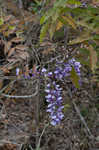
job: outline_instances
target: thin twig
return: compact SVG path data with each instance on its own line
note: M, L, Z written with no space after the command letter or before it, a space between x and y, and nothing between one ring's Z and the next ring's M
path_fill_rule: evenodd
M35 110L36 108L35 112L35 116L36 130L36 146L38 144L39 138L39 122L40 108L40 97L39 93L40 87L40 80L38 83L38 94L36 98L35 105Z
M64 27L64 32L65 40L64 45L65 43L64 47L65 45L65 51L67 49L67 45L69 33L69 27L67 26L68 27Z
M87 123L86 123L84 118L81 114L79 109L74 101L72 102L77 113L81 121L85 127L87 131L90 136L90 138L94 139L94 137L91 132L87 125ZM68 87L68 92L70 96L70 97L72 101L72 94L69 88Z
M46 124L40 136L38 144L36 150L38 150L38 149L40 146L41 139L44 133L46 128L47 128L49 124Z
M34 93L31 95L21 95L23 96L12 95L4 94L3 92L8 86L8 85L5 87L0 91L0 95L8 98L16 98L17 99L22 98L22 99L26 98L30 98L36 96L38 93L38 80L36 80L33 82L36 83L34 82L37 81L36 88L34 89L36 89L35 93ZM14 82L14 81L13 80L13 82ZM11 81L11 83L12 83L12 82Z
M80 118L81 121L85 127L87 131L91 138L95 138L94 137L91 132L87 125L87 123L86 123L84 118L81 114L80 111L75 102L73 102L74 107L77 113Z
M2 93L1 95L8 98L16 98L16 99L20 98L24 99L25 98L29 98L33 97L37 95L38 92L37 88L38 90L38 84L36 87L36 92L31 95L18 96L16 95L10 95Z

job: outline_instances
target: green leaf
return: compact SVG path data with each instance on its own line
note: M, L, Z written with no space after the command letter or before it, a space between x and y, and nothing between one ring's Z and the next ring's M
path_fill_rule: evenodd
M73 66L72 69L70 73L70 75L72 82L76 88L80 88L79 81L79 77L76 72Z
M81 2L77 0L69 0L66 2L72 5L81 5Z
M45 37L49 27L49 22L48 22L42 26L40 34L40 43L42 43L44 38Z
M95 40L99 40L99 34L97 34L93 36L94 41Z
M14 30L15 28L16 27L11 25L8 27L10 30Z
M90 33L86 31L87 32L83 31L85 32L80 33L80 35L76 38L71 41L69 41L69 45L77 44L82 43L86 41L92 40L92 37Z
M81 54L85 54L85 55L89 56L90 54L89 50L85 48L80 48L79 50Z
M3 18L0 18L0 25L3 25L4 23L4 22Z
M67 0L59 0L54 3L54 8L61 7L65 7L66 5Z
M65 25L67 26L68 25L67 21L62 18L63 17L59 17L59 21L60 21Z
M55 24L51 24L49 30L50 39L52 39L53 36L55 32L56 28Z
M64 107L63 111L65 112L71 107L70 104L65 104Z
M45 21L45 15L43 15L40 20L40 25L42 25Z

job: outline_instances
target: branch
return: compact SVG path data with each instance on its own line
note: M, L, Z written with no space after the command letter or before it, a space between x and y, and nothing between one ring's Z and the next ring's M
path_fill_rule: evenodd
M16 98L16 99L20 98L24 99L25 98L30 98L36 96L38 93L38 79L37 81L36 89L35 93L34 93L31 95L18 96L16 95L10 95L2 93L7 87L3 88L0 92L1 96L3 96L9 98Z

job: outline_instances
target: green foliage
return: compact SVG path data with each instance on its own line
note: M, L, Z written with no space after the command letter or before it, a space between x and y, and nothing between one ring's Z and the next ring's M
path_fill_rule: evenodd
M3 18L0 18L0 25L3 25L4 23L4 22Z
M42 42L48 30L49 26L49 22L46 22L48 23L44 24L41 30L40 35L40 42Z
M72 71L70 72L71 76L72 83L73 83L76 88L80 88L79 81L79 77L76 72L74 68L75 67L72 67Z
M84 62L89 65L89 62L92 70L93 71L95 70L98 60L99 53L98 51L94 52L96 49L93 45L99 46L99 8L92 7L92 5L89 5L85 8L80 7L81 3L79 1L75 0L56 0L53 5L51 9L50 7L41 18L40 23L42 26L40 38L40 42L42 42L47 33L49 33L51 40L53 36L58 30L62 31L60 29L65 26L69 26L73 28L77 34L78 36L70 41L69 40L68 45L80 44L83 43L83 44L88 46L88 48L86 48L89 52L88 59L88 63ZM86 51L84 50L85 55L86 55ZM93 60L96 59L96 61ZM83 63L83 58L82 61Z
M73 9L67 6L71 4L74 5L80 5L81 3L79 1L75 0L60 0L56 1L53 5L53 8L51 8L48 10L47 11L45 14L45 15L42 16L40 22L41 26L43 24L44 27L46 22L47 23L50 19L50 28L53 28L53 25L55 29L57 27L57 23L60 21L64 24L62 25L66 25L68 24L72 26L72 27L74 26L73 19L69 14L72 10ZM66 12L68 16L67 17L66 14L64 19L63 17ZM43 41L44 36L41 40L40 38L40 41ZM50 34L50 38L52 38L52 34ZM50 31L48 29L48 31L46 33Z

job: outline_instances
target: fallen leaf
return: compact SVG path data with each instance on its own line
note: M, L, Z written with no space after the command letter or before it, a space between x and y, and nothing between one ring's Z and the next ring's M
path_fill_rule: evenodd
M15 53L15 47L13 48L11 48L8 54L8 58L9 57Z
M23 45L19 45L15 47L15 49L22 50L23 50L23 51L27 49L29 47L27 47Z
M63 25L64 24L60 21L59 21L56 26L56 31L60 29Z
M11 42L18 43L24 41L24 39L20 37L16 37L12 39Z
M97 60L98 62L97 53L91 45L89 45L88 49L90 53L90 65L93 72L94 72L97 66Z
M11 47L11 43L12 44L9 40L9 42L5 42L4 52L5 56L9 51Z

